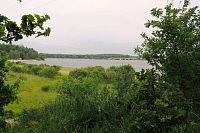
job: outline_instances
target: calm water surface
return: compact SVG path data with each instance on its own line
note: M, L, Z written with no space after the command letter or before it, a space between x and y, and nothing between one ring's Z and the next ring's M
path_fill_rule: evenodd
M43 61L38 61L34 60L22 61L29 64L39 64L56 65L66 67L81 68L95 66L101 66L105 68L108 68L112 66L117 66L128 65L128 64L132 65L135 69L137 71L141 70L142 68L146 69L151 67L147 64L147 61L141 60L106 60L88 59L70 59L52 58L47 58L47 59Z

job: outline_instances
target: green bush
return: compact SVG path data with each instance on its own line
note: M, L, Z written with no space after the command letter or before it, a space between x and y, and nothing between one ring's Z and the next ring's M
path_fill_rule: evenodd
M11 68L11 70L14 72L18 72L16 73L22 72L22 68L19 66L15 66L14 64Z
M60 68L59 66L55 66L41 65L36 65L21 63L17 63L9 62L9 65L12 71L20 73L25 73L32 74L45 77L50 78L54 78L59 72Z
M56 77L54 76L57 75L60 68L55 66L49 67L51 66L43 66L43 67L39 72L38 70L38 75L50 78Z
M71 73L66 77L63 80L60 85L59 97L55 101L40 109L36 110L38 116L41 116L34 120L34 122L38 124L33 124L33 119L24 119L23 116L27 114L22 114L18 121L24 120L16 128L15 131L23 132L24 131L47 132L56 132L60 133L65 132L134 132L153 132L158 133L162 132L165 133L191 129L191 120L194 124L199 125L195 121L189 119L191 107L191 103L186 100L182 92L174 86L163 81L163 78L154 70L144 70L136 73L131 66L124 66L120 67L113 67L107 70L98 67L82 69L78 69ZM177 127L186 127L182 129ZM108 77L103 80L104 76ZM125 83L127 84L122 84L121 82Z
M17 98L17 97L16 93L19 86L19 85L20 84L16 83L12 85L7 84L6 79L6 75L8 71L7 67L6 66L6 58L4 57L0 57L0 132L4 132L6 124L5 120L7 119L7 114L8 114L10 113L3 108L8 105L10 103L16 100Z
M40 89L44 92L49 92L47 91L51 90L51 86L44 86Z

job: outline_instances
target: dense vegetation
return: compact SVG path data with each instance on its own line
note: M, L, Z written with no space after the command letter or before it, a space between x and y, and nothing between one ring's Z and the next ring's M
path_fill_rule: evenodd
M199 115L200 109L200 12L198 6L190 7L189 1L185 0L181 8L174 8L172 3L166 6L164 10L162 9L156 8L151 11L152 16L157 18L156 20L152 20L145 24L147 28L155 28L150 37L144 33L142 35L145 40L141 47L137 48L136 51L139 54L151 64L157 70L161 73L165 80L167 82L171 83L175 87L179 88L183 93L185 97L193 103L193 111Z
M10 68L10 70L14 71L12 72L23 73L32 74L40 76L49 78L53 78L57 75L58 75L60 68L59 66L55 66L43 65L44 64L40 65L37 65L27 64L19 62L13 63L15 62L9 62L8 64Z
M17 124L11 127L7 124L7 132L19 133L23 132L27 133L32 132L37 133L44 132L49 133L54 132L58 133L69 132L96 132L105 133L110 132L129 133L180 133L187 132L198 133L200 130L200 54L200 12L197 7L189 7L189 0L184 0L183 5L176 8L171 2L163 9L156 8L152 9L151 13L156 19L152 20L144 25L155 28L151 35L142 34L145 40L141 47L139 47L134 51L148 61L154 68L136 72L130 65L105 69L101 67L93 67L78 69L70 72L57 86L59 95L55 100L44 106L39 108L24 110L16 119ZM46 91L46 86L41 90ZM5 73L7 71L1 71Z
M3 42L8 43L12 43L12 41L16 41L20 40L24 38L24 36L28 37L31 36L36 35L36 37L43 36L49 36L51 29L49 28L44 28L44 23L51 18L48 15L42 16L36 14L34 15L28 14L30 15L23 15L21 19L21 24L19 25L14 21L10 20L8 17L1 15L0 16L0 41ZM7 67L6 69L5 63L7 59L1 55L0 58L0 104L0 132L5 132L5 126L6 126L5 122L7 115L6 117L6 112L4 109L5 106L11 102L16 99L16 85L7 85L5 82L6 79L5 78L7 71ZM18 0L20 1L22 0Z
M10 85L6 84L5 79L5 75L7 72L8 71L5 65L6 59L4 58L0 58L0 95L1 93L0 98L0 132L2 132L2 127L5 127L6 125L5 121L4 121L7 115L7 111L4 110L4 107L15 100L16 100L16 89L18 88L18 84L16 83L15 83L12 85Z
M78 55L62 54L45 54L45 57L48 58L65 58L80 59L138 59L138 57L136 56L127 55L117 54L96 54L82 55Z
M60 95L57 100L39 109L27 110L22 113L18 120L20 124L15 126L12 130L15 132L56 132L60 133L65 132L142 132L186 132L191 130L194 132L198 131L200 127L195 121L196 120L188 119L193 116L191 109L191 103L187 101L182 92L177 88L171 84L165 82L162 77L153 70L143 70L140 72L135 72L131 66L124 66L120 67L112 67L107 70L101 67L97 67L80 69L70 72L69 76L63 79L59 86Z
M6 77L7 79L7 83L12 84L19 80L20 80L19 86L17 92L17 100L12 103L8 104L5 108L6 112L7 111L11 110L15 116L20 113L25 109L36 108L44 106L47 103L52 100L54 100L58 93L56 91L56 86L59 81L59 78L48 78L30 74L22 73L17 73L10 71L9 72Z
M145 41L142 46L137 48L135 51L148 61L154 68L135 72L131 66L113 67L107 70L101 67L80 69L70 72L69 76L63 79L59 86L59 96L54 102L50 103L44 107L39 109L24 111L18 119L19 124L9 131L22 132L137 132L145 133L150 132L160 133L177 132L190 132L197 133L200 129L200 122L199 118L200 112L199 104L200 76L199 40L200 32L200 14L197 10L197 7L189 8L189 1L185 0L183 6L175 9L172 4L167 5L164 9L153 9L151 13L157 19L150 21L146 24L147 28L151 26L156 28L151 37L143 34Z
M33 59L42 60L44 59L44 55L43 54L39 54L38 52L31 48L29 48L22 46L18 45L6 44L0 44L0 54L1 56L5 55L3 56L8 56L9 59L23 59L21 60L28 59Z

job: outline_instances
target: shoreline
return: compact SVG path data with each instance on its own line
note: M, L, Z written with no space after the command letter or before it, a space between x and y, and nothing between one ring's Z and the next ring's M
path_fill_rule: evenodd
M11 59L7 60L9 61L16 62L21 61L19 62L33 61L45 61L47 59L62 59L77 60L106 60L121 61L126 61L127 59L127 61L131 60L129 61L134 60L142 60L146 61L143 59L129 58L107 58L103 59L93 58L45 58L44 60L30 59L23 60Z
M90 67L101 66L107 69L113 66L117 66L130 65L134 67L136 71L140 71L142 68L146 69L151 67L152 66L148 65L147 61L143 60L111 60L93 59L78 59L60 58L46 58L48 59L37 61L39 60L11 60L9 61L16 62L20 62L28 64L44 64L52 66L59 66L67 68L81 68Z

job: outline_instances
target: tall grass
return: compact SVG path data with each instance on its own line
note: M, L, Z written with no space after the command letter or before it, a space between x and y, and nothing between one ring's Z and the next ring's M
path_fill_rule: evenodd
M18 80L19 79L21 80L20 85L20 87L18 91L18 100L13 103L10 104L6 107L5 108L6 110L10 110L14 112L16 114L18 114L24 110L22 109L31 108L37 108L42 106L49 101L55 99L57 95L57 93L55 90L51 90L47 92L42 91L42 87L45 86L53 86L53 88L55 87L58 81L59 80L41 77L33 75L20 73L9 72L7 79L9 83L12 83Z
M59 95L56 100L41 108L40 109L26 110L22 113L17 121L19 124L9 130L9 132L42 132L46 133L81 132L85 133L90 132L95 132L104 133L108 132L131 133L142 133L153 132L157 133L180 132L191 131L195 132L199 127L198 122L189 118L190 114L190 103L185 99L180 90L162 81L162 78L152 70L143 71L140 73L136 73L131 66L123 66L121 67L113 67L107 70L106 70L101 67L88 68L84 69L80 69L70 72L69 76L65 77L59 85Z

